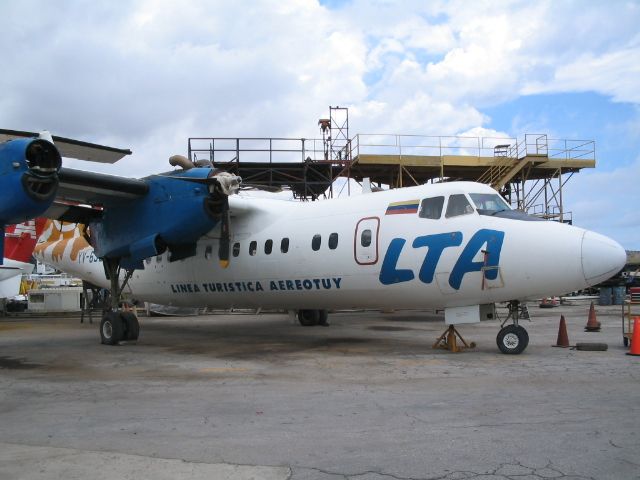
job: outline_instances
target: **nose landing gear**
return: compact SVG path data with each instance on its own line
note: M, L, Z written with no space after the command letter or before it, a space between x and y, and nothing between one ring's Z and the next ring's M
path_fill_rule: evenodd
M529 342L529 337L525 328L519 325L520 318L528 318L528 311L525 304L521 304L519 301L515 300L509 302L508 308L510 312L502 324L502 327L498 334L496 339L497 345L501 352L505 354L520 354L525 350ZM509 319L513 320L513 324L504 326Z

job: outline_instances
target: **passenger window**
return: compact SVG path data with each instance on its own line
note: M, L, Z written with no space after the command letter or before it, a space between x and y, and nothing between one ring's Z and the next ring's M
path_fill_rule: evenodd
M267 239L269 240L266 240L264 248L265 254L270 255L272 252L273 245L273 241L271 239Z
M212 252L213 250L212 246L207 246L205 250L205 259L210 260L212 256Z
M252 257L253 256L256 254L257 248L257 241L251 241L250 244L249 249L249 253Z
M338 244L338 235L337 233L333 233L329 235L328 245L331 250L332 250L336 249Z
M369 247L371 245L372 237L372 231L369 229L367 229L362 232L361 237L361 246L365 247Z
M448 218L473 213L473 208L469 202L464 194L454 194L449 197L449 199L445 216Z
M233 257L238 257L240 253L240 244L241 243L237 242L235 244L234 242L232 253L233 251Z
M312 248L314 251L318 251L320 249L321 243L321 235L319 234L317 234L313 236L312 243Z
M420 208L419 217L429 219L439 219L442 213L444 202L444 196L439 196L437 197L429 198L422 200Z
M287 253L289 248L289 238L284 238L281 240L281 244L280 249L282 253Z

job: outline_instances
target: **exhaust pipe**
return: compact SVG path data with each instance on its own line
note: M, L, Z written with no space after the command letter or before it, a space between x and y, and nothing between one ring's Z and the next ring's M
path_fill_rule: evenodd
M174 155L170 157L169 162L171 166L175 167L179 166L184 170L189 170L195 167L192 161L186 157L182 155Z

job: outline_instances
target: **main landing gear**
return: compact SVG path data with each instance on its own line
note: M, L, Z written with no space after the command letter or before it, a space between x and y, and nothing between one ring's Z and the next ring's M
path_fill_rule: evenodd
M520 354L525 350L529 342L529 337L527 332L519 323L520 318L528 318L528 312L525 305L521 305L519 301L515 300L508 303L509 313L500 327L502 327L497 336L496 340L498 347L503 354ZM504 326L509 319L513 320L513 324Z
M299 310L297 314L298 320L301 325L306 327L309 326L329 326L328 317L328 310L318 310L306 309L304 310Z
M133 312L127 311L119 310L119 300L123 291L134 270L127 270L123 282L120 284L119 278L121 269L118 261L113 259L104 259L103 262L108 280L110 280L111 302L110 310L104 313L100 326L101 343L108 345L116 345L123 341L135 341L138 339L140 327L137 317Z

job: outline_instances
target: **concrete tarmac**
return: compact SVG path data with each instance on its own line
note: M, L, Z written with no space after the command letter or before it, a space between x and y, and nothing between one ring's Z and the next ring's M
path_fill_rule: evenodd
M458 354L430 348L445 327L441 316L417 312L355 312L330 315L331 327L299 327L285 314L246 315L228 314L179 318L142 318L140 342L114 347L99 345L98 325L80 324L78 318L0 319L0 479L178 479L291 479L296 480L487 479L640 479L640 357L627 356L622 345L620 307L596 307L603 329L598 333L584 333L589 304L544 309L531 305L532 322L522 322L530 336L530 346L521 356L501 355L496 346L497 320L459 328L465 338L478 347ZM550 347L555 343L560 315L566 315L570 342L608 342L607 352L588 352Z

